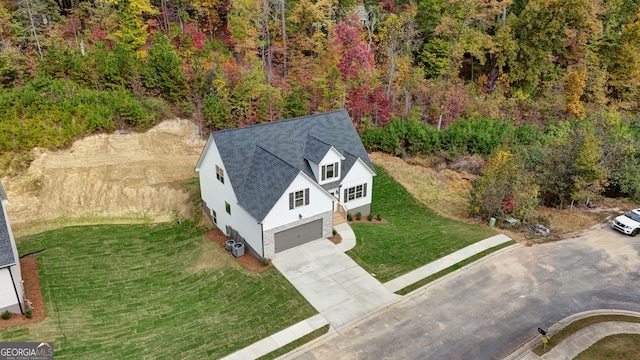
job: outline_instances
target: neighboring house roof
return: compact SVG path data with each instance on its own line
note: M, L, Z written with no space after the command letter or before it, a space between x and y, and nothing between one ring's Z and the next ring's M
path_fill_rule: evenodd
M2 203L6 203L8 200L8 198L4 189L2 185L2 183L0 183L0 202Z
M295 177L302 172L312 179L316 179L307 160L318 163L332 146L345 157L342 163L342 176L346 175L359 157L375 175L374 167L369 158L348 114L345 110L331 112L239 128L218 131L211 134L217 146L229 179L237 196L239 205L261 222ZM322 185L326 189L337 186L338 182Z
M7 200L6 194L0 182L0 268L3 268L17 264L16 263L16 259L14 257L10 234L8 224L7 225L4 209L4 204Z

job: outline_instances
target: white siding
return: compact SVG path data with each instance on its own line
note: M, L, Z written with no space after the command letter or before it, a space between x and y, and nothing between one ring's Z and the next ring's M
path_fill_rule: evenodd
M357 161L343 179L340 188L340 202L345 205L347 210L370 204L372 200L372 185L373 177L369 169L361 162ZM345 188L346 189L359 185L367 183L366 196L352 201L345 202L344 195Z
M320 170L319 165L313 162L314 161L307 160L317 182L320 178Z
M254 218L238 205L232 204L232 217L229 222L228 225L235 229L260 256L264 256L263 249L261 226L255 218ZM225 232L225 227L221 227L222 231Z
M262 256L263 249L261 228L257 220L250 215L243 209L239 205L231 183L233 179L230 179L225 167L219 154L217 146L213 138L209 138L211 143L199 163L199 174L201 193L201 197L210 209L215 210L217 219L217 227L224 233L226 233L226 225L230 226L236 230L247 242L252 248ZM224 172L224 184L216 178L216 165L220 167ZM231 215L226 212L225 202L230 204L231 210Z
M341 172L341 162L344 158L332 147L323 158L318 165L318 173L314 173L319 184L323 184L337 181L342 175ZM335 178L327 179L323 181L322 178L322 166L332 164L334 163L338 163L338 169L337 169L339 177Z
M4 210L5 220L12 247L13 255L16 261L16 265L11 267L11 275L13 276L15 287L18 290L19 302L23 304L24 302L24 289L22 281L21 270L19 260L19 256L15 241L7 214L6 208ZM1 272L6 272L6 276L9 278L8 283L10 287L5 287L5 284L0 285L0 294L10 291L11 292L10 297L14 299L14 303L18 304L17 299L16 301L15 291L11 283L9 271L8 269L4 269L0 271ZM19 307L12 310L15 312L19 312ZM4 201L0 206L4 206ZM1 304L0 308L2 308Z
M269 230L283 225L300 221L300 214L303 219L318 215L332 210L334 198L318 185L306 176L300 173L292 182L265 218L263 222L263 230ZM309 204L304 206L289 210L289 193L299 190L303 190L309 187Z
M11 280L11 276L8 269L4 268L5 269L0 269L0 312L7 310L11 312L19 312L18 302L14 288ZM12 267L12 273L15 272L16 267ZM18 287L19 293L21 288L22 287ZM14 277L17 275L14 273Z

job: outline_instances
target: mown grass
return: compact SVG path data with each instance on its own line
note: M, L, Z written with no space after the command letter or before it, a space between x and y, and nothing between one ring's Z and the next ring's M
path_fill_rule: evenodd
M270 360L275 359L299 347L304 344L321 336L326 334L329 330L330 326L326 325L322 327L278 349L258 358L260 360Z
M175 358L186 359L219 358L251 344L317 313L284 277L274 268L258 273L246 270L221 248L203 236L205 230L189 223L166 223L160 224L78 226L18 238L20 254L43 248L47 249L37 255L42 289L48 317L40 323L0 330L0 341L55 341L55 358L103 359L124 358Z
M614 360L635 360L640 359L640 334L618 334L605 337L600 340L574 358L574 360L605 360L609 359Z
M396 291L396 294L405 295L421 287L446 275L488 255L501 249L515 244L515 241L510 241L505 243L498 245L483 251L468 258L453 265L430 276L421 280L398 291Z
M382 283L390 280L478 241L496 235L496 231L485 226L464 223L442 217L436 214L425 205L417 200L401 185L392 179L382 167L376 167L377 175L374 180L373 191L372 214L379 214L388 222L384 224L364 223L350 224L357 238L357 246L347 253L366 270L375 274Z
M616 321L640 323L640 317L621 315L597 315L586 318L577 320L568 325L550 337L546 346L540 345L533 349L534 353L540 356L550 351L551 349L576 332L588 326L601 322Z

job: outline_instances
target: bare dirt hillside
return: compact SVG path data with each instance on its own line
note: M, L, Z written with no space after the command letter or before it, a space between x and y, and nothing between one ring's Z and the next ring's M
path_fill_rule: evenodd
M19 235L73 224L115 222L166 221L188 217L193 209L188 193L183 184L196 176L194 169L205 142L201 137L197 125L187 120L167 120L145 133L123 132L95 135L76 141L69 149L56 151L34 149L35 159L27 171L15 177L1 179L11 201L7 207L14 230ZM382 167L418 199L443 216L467 222L479 221L468 216L468 197L474 175L445 168L434 169L418 158L408 162L397 157L381 153L372 153L371 158L374 163ZM599 223L628 206L618 203L600 203L597 210L575 209L571 211L540 208L536 213L546 220L554 233L567 234ZM513 238L524 239L528 234L510 233Z
M15 177L2 179L9 198L8 213L14 226L19 228L21 224L61 218L71 219L114 218L137 220L164 221L187 216L190 210L187 193L181 184L196 176L194 168L205 142L199 134L198 127L189 120L167 120L145 133L139 133L120 131L113 134L99 134L76 141L70 149L58 151L35 150L35 159L27 171Z

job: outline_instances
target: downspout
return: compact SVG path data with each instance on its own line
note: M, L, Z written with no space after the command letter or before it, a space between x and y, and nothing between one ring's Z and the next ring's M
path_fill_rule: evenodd
M265 258L265 252L264 239L264 235L263 224L264 223L260 222L261 230L261 234L262 252L262 256L264 260Z
M21 314L23 315L25 314L22 306L22 302L20 299L18 291L15 284L14 278L11 271L11 266L7 267L7 268L9 272L12 282L17 299Z

